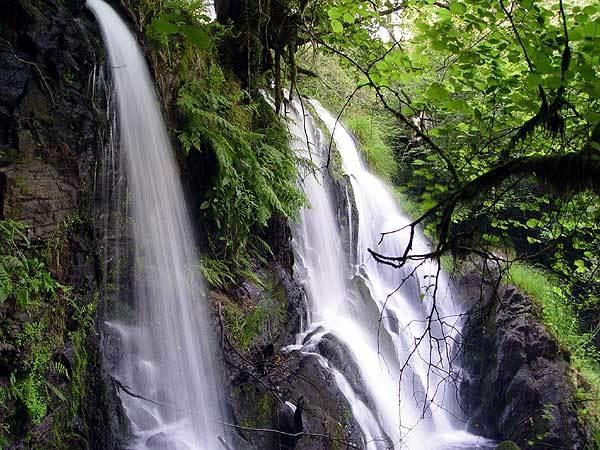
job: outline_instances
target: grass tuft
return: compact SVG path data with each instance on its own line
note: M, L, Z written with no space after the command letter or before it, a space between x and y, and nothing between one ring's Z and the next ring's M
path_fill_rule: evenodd
M365 159L370 168L379 176L388 182L392 182L397 174L398 168L398 164L391 149L386 142L387 128L385 124L374 116L367 115L366 113L353 113L345 122L351 131L360 142L360 148Z

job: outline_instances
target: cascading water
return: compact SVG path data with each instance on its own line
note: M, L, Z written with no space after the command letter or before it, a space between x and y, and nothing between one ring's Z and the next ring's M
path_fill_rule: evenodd
M118 14L102 0L88 0L87 4L99 22L109 58L115 92L122 163L126 173L129 200L130 226L133 243L133 290L131 299L122 299L124 304L106 322L106 334L111 336L110 343L120 348L107 350L120 355L117 362L111 363L110 373L132 392L152 401L134 397L122 391L120 395L135 436L130 446L139 449L221 449L218 439L223 433L217 422L223 417L211 350L212 328L209 323L204 286L197 267L198 260L191 225L173 152L148 69L142 53L134 37Z
M354 362L343 368L319 355L321 363L332 371L339 387L351 406L354 417L361 428L367 448L448 449L485 447L484 440L466 432L454 416L458 409L453 399L456 393L450 380L458 371L452 367L453 345L459 323L456 306L452 299L447 280L435 263L429 261L399 270L377 263L366 250L371 247L386 255L402 255L409 240L408 230L389 235L378 245L381 232L398 229L410 223L383 182L368 171L359 154L352 136L317 102L313 100L312 105L331 134L341 155L343 170L351 185L336 200L347 199L347 235L342 235L334 199L334 185L326 171L306 172L303 186L311 207L302 210L300 223L294 231L295 271L305 286L310 312L310 322L295 347L306 353L318 353L321 339L335 339ZM296 138L296 150L300 155L310 157L317 166L322 166L327 159L328 146L310 116L302 114L303 109L297 100L291 106L291 132ZM429 245L421 234L415 233L411 254L426 254ZM361 385L352 384L344 371L349 367L359 368ZM437 275L439 289L435 289Z

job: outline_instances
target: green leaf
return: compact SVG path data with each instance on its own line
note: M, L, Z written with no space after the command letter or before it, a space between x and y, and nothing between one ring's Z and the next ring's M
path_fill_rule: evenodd
M341 18L344 12L343 9L342 9L338 7L333 7L328 10L328 16L332 19L336 19Z
M3 287L1 288L0 289L0 304L4 303L5 301L8 297L10 292Z
M583 260L575 260L574 263L576 267L576 272L579 273L585 273L586 270L585 263Z
M429 88L427 92L427 96L432 100L445 100L449 98L449 93L447 89L442 85L438 83L433 83Z
M47 385L53 392L62 402L66 402L67 400L67 398L65 396L62 391L61 391L56 387L50 383L47 383Z
M348 23L352 23L354 22L354 18L353 15L347 12L343 14L343 18L344 22Z
M530 9L533 4L533 0L523 0L520 2L521 4L520 6L525 9Z
M29 294L27 289L25 288L21 288L16 291L16 296L17 302L20 308L25 308L29 300Z
M532 228L534 228L538 226L539 222L537 219L528 219L526 223L527 227Z
M151 27L153 31L159 34L167 35L177 33L179 29L178 25L172 23L159 17L154 17L151 23Z
M333 32L337 34L341 34L343 32L344 28L342 24L339 20L335 19L332 19L331 22L331 27Z
M457 2L453 2L449 4L450 11L451 13L457 15L461 15L465 13L467 9L465 4L463 3Z
M202 49L206 49L210 47L211 41L206 31L199 27L186 25L181 27L181 30L185 37L194 45Z

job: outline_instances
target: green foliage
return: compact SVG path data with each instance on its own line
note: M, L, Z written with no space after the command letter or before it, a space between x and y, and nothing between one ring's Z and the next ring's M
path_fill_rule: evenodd
M242 306L235 302L228 300L223 302L223 311L226 332L231 336L235 345L242 351L247 351L256 346L272 341L277 335L286 317L286 299L282 287L271 280L262 280L263 290L256 304Z
M294 218L305 200L297 185L296 157L290 149L287 127L257 92L251 94L243 90L233 75L223 70L217 62L216 47L220 41L231 36L227 29L216 23L208 23L201 2L188 2L184 0L167 0L156 3L142 2L137 9L155 51L177 77L177 109L184 122L177 135L185 154L198 151L212 154L210 160L216 160L216 172L208 182L208 191L200 193L199 208L205 216L205 223L210 240L210 258L202 261L201 268L213 286L222 286L232 283L238 275L250 274L251 260L258 255L271 252L257 236L274 215L286 218Z
M289 146L287 130L284 125L263 100L251 101L236 83L227 80L218 65L211 65L204 79L188 81L180 91L178 105L185 116L185 126L179 138L186 152L209 148L215 154L218 164L218 172L200 208L214 221L220 233L217 255L230 260L238 260L246 255L253 244L255 230L267 225L268 220L275 214L290 218L295 216L305 200L296 185L297 173L296 164L297 160Z
M334 111L345 110L341 120L355 136L359 141L359 146L365 160L373 172L388 182L396 181L398 168L398 164L390 144L393 121L376 106L374 97L365 91L355 93L351 102L346 102L349 96L353 93L356 83L348 72L342 67L337 59L325 55L317 54L313 55L303 54L299 57L301 64L310 64L313 69L318 68L320 79L308 78L302 79L299 86L303 94L319 99L324 105Z
M15 300L20 308L26 308L29 303L38 301L46 295L53 295L59 286L52 278L50 274L45 268L45 264L36 258L27 258L22 249L28 248L30 244L26 236L26 225L8 220L0 222L0 304L8 300Z
M207 32L198 22L191 26L190 22L196 22L199 20L210 20L207 16L203 15L185 14L180 12L178 13L166 13L152 18L152 21L148 28L148 32L152 39L166 43L168 42L168 36L173 35L179 35L185 38L191 44L199 48L206 49L210 47L211 41Z
M234 275L225 261L214 259L207 257L201 257L200 269L205 279L211 286L222 289L230 285L235 284L235 275Z
M73 347L73 356L74 362L71 373L67 376L70 382L70 412L73 417L77 414L86 393L86 382L85 378L88 365L88 337L94 330L94 319L98 302L98 293L92 302L86 305L77 305L74 301L70 301L70 305L73 311L73 318L74 322L77 326L72 330L68 332L68 337Z
M55 296L60 286L52 277L41 261L34 257L28 257L26 253L30 247L30 243L26 236L27 226L14 220L0 221L0 302L14 302L16 307L21 310L34 312L40 309L44 300ZM10 385L4 394L9 398L14 398L23 403L33 424L39 424L46 414L48 394L44 375L52 355L52 349L56 342L47 338L44 331L48 328L47 318L38 321L26 322L16 340L17 348L25 349L30 357L25 363L27 372L26 376L17 380L13 372Z
M356 69L355 86L363 83L376 88L386 105L404 116L401 126L412 133L415 128L438 147L422 146L408 159L403 174L430 208L447 196L448 187L480 175L511 157L580 151L591 130L600 119L598 95L600 84L596 43L600 34L600 8L593 1L565 2L563 12L558 1L540 2L520 2L504 10L502 2L450 2L448 9L435 2L411 1L397 8L395 14L383 13L397 6L396 2L348 0L324 1L323 8L328 15L328 23L316 25L313 33L318 33L331 53L345 55L341 59L344 65ZM548 102L558 98L559 110L550 115L544 108L544 99ZM387 29L401 35L401 42L382 38L387 33L371 31ZM572 116L565 105L582 112ZM409 128L411 120L417 118L421 122ZM541 119L530 121L539 111ZM410 167L416 159L421 167ZM567 42L570 50L564 53Z
M416 0L407 2L332 0L322 3L325 19L317 22L310 30L320 38L323 45L303 52L299 58L321 77L304 80L303 86L338 112L357 86L363 86L348 106L347 118L358 105L376 117L394 111L390 120L398 119L388 140L397 158L399 174L395 180L420 213L447 201L456 189L514 158L541 157L559 154L579 155L600 120L600 61L598 54L600 31L600 8L595 1L559 2L477 2L451 1L447 8L436 2ZM473 189L468 202L461 203L450 215L450 236L459 236L465 248L537 255L535 260L563 278L570 288L577 313L596 318L600 303L598 192L559 197L555 194L570 194L567 180L578 181L582 172L565 167L556 184L543 179L546 171L539 169L518 183L514 176L488 190ZM439 210L426 219L430 237L437 237L441 216ZM588 319L585 330L597 327L598 319ZM391 30L399 41L387 38L383 29ZM378 92L378 103L368 99ZM447 246L457 248L456 241ZM547 106L554 101L556 108Z
M571 353L573 364L586 375L592 375L588 381L596 384L600 379L600 355L593 344L593 334L581 332L579 321L568 288L554 279L541 269L519 263L511 263L506 280L514 284L533 298L541 308L541 318L550 331L555 335L561 345ZM599 383L596 388L600 388Z
M68 404L71 417L77 414L83 394L84 378L87 365L85 349L87 335L93 327L94 303L84 307L78 306L70 290L56 281L40 259L44 249L34 247L27 238L27 226L21 223L12 221L0 221L0 262L1 282L5 304L5 312L0 329L0 342L17 352L20 361L12 368L9 385L0 388L0 440L10 441L10 436L15 428L20 429L38 425L61 404ZM55 357L63 350L67 340L73 344L74 364L70 371ZM59 380L68 381L70 392L66 392ZM25 411L25 416L20 415L19 411Z
M386 134L389 132L383 123L386 119L374 116L370 117L362 114L352 114L345 122L349 128L359 141L361 150L368 165L374 172L386 181L390 182L395 178L398 167L395 157L391 148L386 144Z

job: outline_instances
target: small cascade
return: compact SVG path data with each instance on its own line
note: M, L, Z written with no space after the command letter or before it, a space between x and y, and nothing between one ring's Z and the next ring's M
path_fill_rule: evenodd
M408 230L388 235L380 244L380 233L398 229L410 223L410 219L402 212L388 187L369 171L359 154L355 141L343 126L315 100L310 103L333 137L342 160L343 178L335 182L324 165L328 159L329 143L300 102L292 102L290 131L295 137L295 150L300 156L311 159L317 168L308 169L302 176L302 185L311 207L302 210L300 220L294 229L295 272L305 287L310 314L309 323L293 348L319 356L322 365L331 371L352 409L353 415L361 428L366 448L450 449L486 447L486 440L465 432L456 401L455 381L459 371L452 364L460 321L460 310L453 300L447 277L432 260L408 266L400 270L377 263L366 250L372 248L386 255L402 255L409 240ZM420 233L415 233L411 254L422 254L428 252L428 243ZM342 358L330 359L320 353L324 341L338 346Z
M127 389L121 389L120 396L131 424L134 440L129 446L138 449L164 449L209 450L222 448L218 438L225 433L218 424L222 419L221 397L213 362L213 332L209 317L205 287L197 266L199 260L174 154L149 72L143 54L134 37L118 14L102 0L88 0L87 4L99 22L109 59L118 119L112 131L119 135L120 158L115 157L115 147L109 147L99 169L103 196L113 209L104 215L107 225L113 232L126 227L131 241L132 250L111 251L109 246L128 245L126 238L114 236L104 241L104 252L108 260L129 252L130 264L110 262L110 266L119 273L110 274L111 280L131 279L132 287L111 286L129 294L119 296L105 311L106 322L103 332L107 371ZM117 211L126 211L121 217Z

